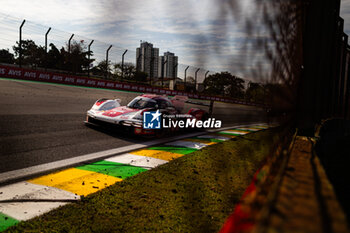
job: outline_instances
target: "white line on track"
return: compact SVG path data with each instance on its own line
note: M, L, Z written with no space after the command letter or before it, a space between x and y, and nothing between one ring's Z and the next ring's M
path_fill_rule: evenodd
M176 141L175 141L167 143L164 145L171 146L177 146L190 148L194 149L198 149L198 150L203 148L209 145L206 144L197 142L196 142L180 140Z
M0 188L0 212L18 220L27 220L40 215L60 206L64 205L74 200L79 200L80 196L74 194L69 192L52 187L44 186L30 183L26 182L19 182L17 183L1 187ZM49 200L51 201L44 201Z
M233 131L229 130L225 130L227 131L220 131L220 132L229 134L233 134L244 135L248 133L246 132L235 131L231 130Z
M79 156L67 159L57 161L16 170L2 173L0 175L0 183L10 182L12 180L20 179L36 175L58 169L64 168L68 166L73 166L85 162L101 159L107 158L111 156L129 152L135 150L141 149L175 140L177 140L188 137L194 137L200 135L205 134L205 132L196 132L198 133L193 133L174 137L149 141L142 144L135 144L108 150Z
M125 153L127 154L118 155L104 160L107 160L105 161L120 163L127 164L139 167L142 167L146 169L150 169L166 163L169 161L153 158L151 157L134 155L129 153Z
M256 132L254 131L258 131L262 129L257 129L251 128L243 127L238 129L240 129L241 130L252 131Z
M208 135L204 135L198 136L198 138L209 139L215 139L224 141L232 139L229 137L227 137L215 135L206 134Z

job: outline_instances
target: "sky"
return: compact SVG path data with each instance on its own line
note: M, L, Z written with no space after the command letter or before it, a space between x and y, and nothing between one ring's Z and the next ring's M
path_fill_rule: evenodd
M238 68L239 64L235 68L235 62L240 63L241 59L235 55L240 53L243 48L241 42L245 36L239 14L249 14L252 8L251 0L237 0L239 9L233 17L230 11L230 6L227 0L117 0L30 0L0 0L0 17L15 17L19 20L11 25L14 29L8 40L13 45L18 33L18 29L21 19L26 19L27 21L23 28L23 34L32 29L30 37L42 41L36 33L44 34L46 29L50 27L66 32L69 39L69 33L82 36L87 40L91 39L107 43L93 44L92 49L101 49L100 56L103 55L104 46L108 48L108 44L113 44L114 48L121 47L118 52L122 52L122 48L129 49L128 55L130 60L136 57L131 55L139 45L141 40L153 43L155 47L159 48L161 54L167 51L174 52L179 58L179 63L198 67L204 70L223 71L229 71L239 75L244 75ZM50 31L50 37L54 37Z
M159 48L161 54L167 51L174 52L179 58L179 69L183 69L188 65L194 66L190 70L194 71L198 66L202 75L208 70L213 71L228 71L243 78L250 79L249 68L254 65L253 60L262 55L257 53L251 59L244 54L245 47L244 42L247 38L244 28L245 24L245 18L254 18L254 0L119 0L0 0L0 30L6 31L5 37L0 42L0 47L11 47L18 38L18 27L22 19L28 20L23 28L24 38L34 39L37 43L43 45L43 37L48 27L54 28L50 33L50 41L59 46L63 46L73 32L75 34L74 39L88 41L95 39L92 49L97 58L102 59L109 44L113 44L111 55L112 59L117 59L124 50L128 48L127 59L131 62L135 62L135 50L139 45L141 40L153 43L155 47ZM341 14L345 19L346 32L350 33L350 0L342 0L342 7ZM1 21L6 22L11 22L1 26Z

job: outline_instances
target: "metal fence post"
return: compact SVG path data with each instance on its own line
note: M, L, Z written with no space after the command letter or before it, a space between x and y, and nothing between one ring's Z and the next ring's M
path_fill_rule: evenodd
M122 79L124 79L124 57L128 50L126 49L124 53L122 55Z
M176 75L177 77L176 72L177 74L176 70L178 66L178 63L176 63L176 65L175 63L173 68L174 74L173 73L174 77L174 88L175 90L176 82L176 77L177 79Z
M74 36L74 34L72 34L68 41L68 57L69 65L71 65L71 41ZM71 68L70 71L74 70L73 69L73 66L69 67Z
M199 72L200 68L198 68L195 73L195 92L197 92L197 73Z
M112 47L112 45L110 45L106 51L106 77L108 80L108 74L109 60L108 59L109 51Z
M94 40L92 40L88 46L88 58L89 62L88 69L88 77L90 77L90 64L91 64L90 60L91 46L93 44Z
M209 117L212 117L213 110L213 106L214 102L213 100L210 101L209 112Z
M205 77L203 83L207 77L207 76L210 71L209 70L205 73Z
M26 21L27 20L23 20L21 26L20 24L19 33L19 67L23 66L22 65L22 28L24 24Z
M45 66L45 70L47 70L47 59L48 61L47 57L48 59L47 48L47 39L48 35L51 30L51 26L46 33L45 36L45 53L46 59Z
M70 55L71 49L71 41L74 36L74 35L73 33L69 39L68 44L68 52Z
M184 72L184 88L186 92L186 81L187 75L187 71L189 67L188 65Z

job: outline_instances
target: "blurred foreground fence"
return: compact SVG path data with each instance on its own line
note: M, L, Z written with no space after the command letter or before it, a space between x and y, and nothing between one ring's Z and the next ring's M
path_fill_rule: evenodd
M339 16L340 6L340 0L255 0L257 7L256 22L251 19L247 19L247 37L251 36L256 43L252 50L253 54L265 50L266 56L261 58L270 61L271 73L270 87L260 88L260 92L252 92L249 101L247 99L247 95L230 101L245 103L249 102L253 99L262 104L270 103L278 114L288 114L293 115L298 128L307 133L313 132L314 126L322 120L332 117L349 118L350 99L350 47L348 43L348 37L344 32L344 20ZM0 48L7 48L9 44L13 45L18 39L18 32L20 25L23 33L22 41L31 39L46 47L48 43L53 43L58 47L67 47L72 38L79 43L87 44L93 53L94 65L106 59L116 64L126 62L124 63L136 64L136 51L108 44L54 29L33 23L29 21L22 25L23 21L6 15L1 19L0 28L3 33L0 39ZM214 74L212 72L183 64L177 64L179 82L192 80L190 92L185 85L180 88L173 90L193 96L206 96L195 91L200 89L198 84L203 83L207 75ZM151 86L160 90L164 82L144 82L135 80L130 86ZM93 77L99 77L108 81L122 81L110 78L101 71L101 76L95 73ZM88 76L91 62L89 57L88 64L80 75ZM263 35L255 34L259 28ZM40 66L36 67L25 67L40 70ZM65 75L73 75L67 69ZM217 90L216 95L224 94ZM123 82L132 82L123 78ZM228 95L224 97L211 97L225 99ZM232 4L232 9L237 5ZM170 82L169 78L166 82Z
M145 77L143 73L138 73L137 64L140 58L135 49L126 49L113 44L109 44L45 26L29 21L6 15L0 15L0 30L3 34L0 38L0 51L7 55L8 59L0 57L0 64L30 70L34 73L41 72L60 74L64 76L71 76L100 79L112 83L123 83L127 86L132 86L138 90L137 86L152 87L156 90L164 90L165 93L174 92L182 93L192 98L213 99L229 102L251 105L268 106L271 99L270 86L259 83L248 82L227 72L214 72L206 69L169 61L176 71L176 77L166 77L164 69L170 69L166 61L159 62L157 77ZM164 93L162 91L154 93ZM152 89L147 88L148 92Z
M311 0L302 2L303 12L302 18L303 52L303 64L301 68L301 77L299 82L298 97L296 105L297 113L297 124L300 129L304 130L304 134L313 134L315 123L319 123L322 119L326 119L332 117L349 118L349 113L350 105L349 101L350 83L350 47L348 43L348 36L344 32L344 20L339 16L340 6L340 0Z

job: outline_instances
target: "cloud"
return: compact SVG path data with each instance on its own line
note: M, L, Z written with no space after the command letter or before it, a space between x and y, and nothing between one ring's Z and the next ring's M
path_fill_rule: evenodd
M111 59L118 60L124 47L130 50L127 54L129 61L135 59L135 50L141 40L146 40L152 43L163 52L168 51L175 52L179 57L179 62L212 70L226 70L238 72L244 51L244 43L247 39L247 33L242 29L246 26L244 19L254 12L253 0L238 0L234 1L220 0L180 0L176 1L164 0L92 0L88 1L78 0L30 0L0 0L2 7L1 12L5 14L18 17L16 21L7 25L6 36L7 42L0 39L0 45L12 40L14 44L18 36L18 27L22 18L29 20L24 27L25 37L34 38L41 44L43 43L43 35L49 26L53 28L49 36L49 40L60 46L64 46L71 33L75 33L75 39L88 41L95 39L93 46L94 54L99 60L104 58L105 50L110 43L114 45L111 51ZM5 25L0 22L0 28Z

